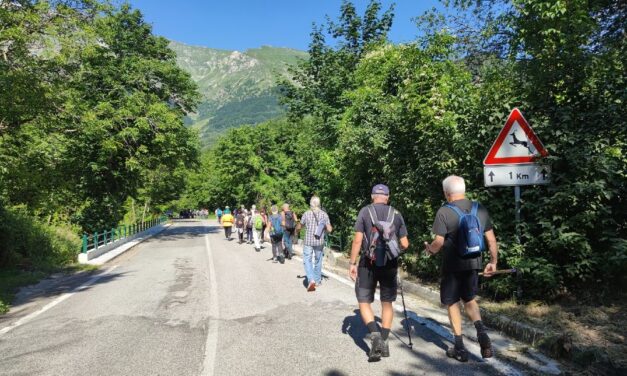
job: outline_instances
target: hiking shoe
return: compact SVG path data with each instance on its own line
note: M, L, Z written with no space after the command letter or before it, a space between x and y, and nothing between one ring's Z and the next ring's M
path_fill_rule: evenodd
M368 362L375 362L380 361L382 354L382 350L384 346L384 342L382 338L380 333L376 332L371 334L371 344L370 348Z
M465 348L457 349L455 347L451 347L446 350L446 354L449 358L453 358L461 362L467 362L468 360L468 353L466 349Z
M308 292L312 292L316 290L316 286L315 281L314 283L313 281L309 283L307 290Z
M385 340L382 348L381 355L383 357L389 357L390 355L389 344L389 340Z
M493 350L492 348L490 339L487 333L483 332L478 334L477 337L481 348L481 352L482 358L489 358L493 357Z

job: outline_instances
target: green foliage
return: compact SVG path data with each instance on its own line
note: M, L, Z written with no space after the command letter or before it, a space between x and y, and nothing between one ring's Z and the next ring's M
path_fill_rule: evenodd
M298 152L297 143L298 131L293 124L284 119L280 119L267 122L258 126L246 126L228 131L226 135L220 138L214 148L204 154L200 169L189 177L187 193L178 204L179 207L195 207L202 206L214 208L228 205L234 208L242 204L248 207L253 204L264 206L288 202L300 209L305 207L305 198L306 189L298 172Z
M62 224L54 225L43 223L33 218L24 207L7 208L0 205L0 267L11 265L17 265L28 268L43 268L55 265L64 265L75 262L76 255L81 243L77 229Z
M79 250L72 237L84 231L95 231L114 226L124 218L129 200L142 208L141 217L151 216L158 207L178 197L183 188L185 171L195 166L199 156L198 134L183 125L184 116L195 109L199 96L189 75L177 66L175 55L166 39L154 35L140 12L127 5L117 7L104 2L86 0L67 2L37 1L1 2L0 7L0 111L0 199L8 209L11 221L4 224L1 232L8 240L1 244L2 266L29 263L63 264L74 258ZM11 244L16 233L24 240L18 245Z

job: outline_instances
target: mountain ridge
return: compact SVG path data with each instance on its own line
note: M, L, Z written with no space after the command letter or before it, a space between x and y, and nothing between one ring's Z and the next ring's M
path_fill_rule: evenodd
M244 51L215 49L207 47L190 45L175 41L170 41L170 47L177 55L177 62L180 67L189 73L197 84L202 97L196 112L187 117L186 124L199 130L203 147L211 146L218 136L230 128L245 124L257 124L281 115L285 112L278 102L277 81L278 77L289 77L288 68L307 58L306 52L286 47L275 47L267 45L248 49Z

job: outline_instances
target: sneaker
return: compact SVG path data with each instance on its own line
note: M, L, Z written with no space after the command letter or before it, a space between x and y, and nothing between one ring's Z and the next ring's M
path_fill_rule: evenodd
M493 352L490 339L486 332L484 332L477 335L479 344L480 344L482 358L489 358L493 357Z
M285 260L286 259L282 256L280 256L279 255L278 260L281 264L284 264Z
M371 344L369 353L369 357L368 362L375 362L380 361L382 355L382 351L384 343L380 333L376 332L377 333L371 333Z
M259 248L255 248L256 252L260 252L261 249Z
M309 283L307 290L308 292L312 292L316 290L316 283L312 281L312 282Z
M468 360L468 353L466 349L465 348L457 349L455 347L451 347L446 350L446 355L451 358L453 358L461 362L467 362Z
M381 353L381 356L384 357L389 357L390 355L389 344L389 340L385 340L383 346Z

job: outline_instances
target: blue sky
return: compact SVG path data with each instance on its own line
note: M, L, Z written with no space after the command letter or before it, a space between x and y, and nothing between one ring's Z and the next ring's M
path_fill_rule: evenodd
M265 45L306 50L309 42L312 22L323 23L327 14L336 20L342 0L178 0L128 0L134 7L140 9L148 22L152 24L156 34L184 43L215 48L241 51ZM414 40L418 31L412 19L435 6L440 7L439 0L381 0L385 10L392 3L396 3L394 24L390 34L390 40L398 43ZM353 0L362 15L369 0Z

